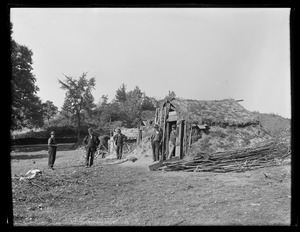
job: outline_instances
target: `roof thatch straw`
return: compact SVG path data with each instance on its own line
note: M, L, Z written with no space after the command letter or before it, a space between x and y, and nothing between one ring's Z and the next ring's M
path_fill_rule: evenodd
M176 111L179 117L191 122L192 121L197 121L201 124L225 126L242 126L255 125L259 124L258 117L254 114L247 110L236 101L234 99L214 100L209 101L201 100L174 99L170 102L176 109ZM203 122L199 122L200 119Z

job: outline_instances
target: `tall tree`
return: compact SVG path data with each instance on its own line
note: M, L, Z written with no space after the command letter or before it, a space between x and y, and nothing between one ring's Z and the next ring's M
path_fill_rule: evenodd
M56 107L53 103L53 102L48 100L44 104L43 102L44 116L48 121L48 125L50 126L50 119L55 116L57 115L58 111L58 107Z
M120 103L124 103L126 100L127 99L126 94L126 85L123 83L120 87L116 92L115 98L116 100L116 102Z
M121 109L124 114L124 118L123 119L128 127L136 126L136 122L140 120L141 116L141 109L142 99L143 94L141 90L140 90L138 86L136 86L134 90L130 91L126 94L126 101L121 105Z
M166 95L165 100L169 100L170 101L176 98L176 95L174 91L170 91L170 89L168 95Z
M73 109L71 101L69 98L65 98L64 101L63 106L61 108L60 115L61 115L67 119L68 126L69 125L71 124L71 122L73 115Z
M66 90L66 97L64 98L67 98L71 105L72 112L75 116L77 123L77 128L78 142L80 139L80 134L81 122L83 110L90 112L93 107L94 109L94 98L91 92L93 88L94 90L95 84L95 79L94 77L89 79L86 78L87 74L88 73L84 73L77 79L64 75L66 79L64 81L58 80L61 85L62 89Z
M108 102L108 95L102 95L101 98L101 103L102 105L106 105Z
M142 111L147 110L155 110L156 108L156 104L152 103L154 102L153 98L151 98L147 96L144 94L142 99L141 108Z
M36 79L32 72L32 58L33 52L27 47L23 45L20 45L11 38L11 58L12 70L11 87L12 93L11 116L12 120L11 129L14 130L21 129L24 127L30 128L43 126L43 110L42 103L40 99L36 94L39 89L35 83ZM13 32L11 23L11 36Z

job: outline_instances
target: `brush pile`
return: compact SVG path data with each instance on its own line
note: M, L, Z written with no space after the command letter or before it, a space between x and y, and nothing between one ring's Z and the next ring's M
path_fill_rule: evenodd
M254 148L238 149L240 150L218 152L210 153L199 153L189 160L169 161L165 161L162 166L157 170L170 171L200 172L242 172L259 168L278 165L286 158L290 155L290 150L288 146L283 143L278 144L273 141L269 142L264 145Z

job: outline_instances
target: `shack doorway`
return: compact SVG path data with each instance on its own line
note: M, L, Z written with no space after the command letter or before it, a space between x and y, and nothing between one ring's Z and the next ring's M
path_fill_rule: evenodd
M169 156L170 148L169 144L171 132L172 130L172 126L175 125L176 130L176 134L178 134L177 122L175 121L171 121L167 123L167 145L166 143L167 147L167 157ZM176 144L172 152L171 158L174 157L175 157L176 153Z

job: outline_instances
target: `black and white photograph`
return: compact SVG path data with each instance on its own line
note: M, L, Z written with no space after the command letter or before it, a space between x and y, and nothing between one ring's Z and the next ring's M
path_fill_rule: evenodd
M74 7L28 7L18 6L9 9L11 76L10 174L11 180L12 222L14 227L49 226L91 226L95 227L134 226L148 227L165 226L290 226L292 221L291 102L291 8L285 7Z

